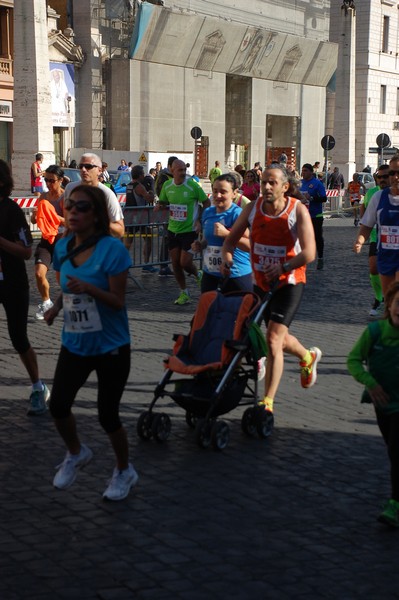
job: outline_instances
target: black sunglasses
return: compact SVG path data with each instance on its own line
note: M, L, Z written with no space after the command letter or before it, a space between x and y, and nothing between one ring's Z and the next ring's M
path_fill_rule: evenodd
M89 212L93 207L90 201L84 200L80 200L74 201L69 199L65 202L64 206L65 210L69 211L73 209L74 208L79 212L84 213Z
M94 168L101 168L96 165L88 163L81 163L78 165L79 169L85 168L86 170L90 170Z
M391 177L396 175L399 176L399 170L390 170L389 172L389 176L391 176Z
M388 174L384 174L386 175L376 175L376 178L379 179L388 179L390 175Z
M52 179L44 178L44 181L47 183L54 183L58 180L56 179Z

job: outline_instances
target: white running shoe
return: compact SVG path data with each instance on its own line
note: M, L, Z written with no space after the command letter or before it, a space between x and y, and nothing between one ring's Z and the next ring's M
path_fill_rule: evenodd
M102 497L107 500L116 501L122 500L127 497L131 489L138 481L139 477L132 464L129 464L128 468L122 471L117 468L114 469L112 478L109 483L109 484Z
M30 406L26 415L35 416L43 414L47 411L47 403L50 397L50 392L47 386L43 383L43 391L32 391L29 398Z
M68 451L63 462L56 467L58 470L53 480L54 487L61 489L66 489L72 485L76 478L78 470L89 463L93 457L93 453L87 446L82 444L81 449L79 454L73 455Z
M53 303L50 299L38 305L39 309L35 316L37 320L44 320L44 313L48 310L53 306Z

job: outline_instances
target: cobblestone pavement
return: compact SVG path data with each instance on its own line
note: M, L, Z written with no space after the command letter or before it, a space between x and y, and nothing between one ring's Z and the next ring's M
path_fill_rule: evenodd
M175 307L176 287L173 278L136 274L144 289L130 281L128 300L130 325L134 340L132 372L123 400L122 416L129 433L132 455L141 479L132 494L122 503L104 503L101 496L113 467L113 454L96 418L95 382L92 378L79 396L75 410L82 439L94 450L94 459L67 492L52 488L54 468L62 459L65 451L48 415L36 418L25 416L29 391L24 370L11 350L3 316L0 321L0 445L1 449L0 594L1 600L55 600L59 599L146 600L306 599L399 598L399 569L394 561L399 543L399 532L387 530L375 521L381 505L389 495L388 462L371 407L360 404L361 387L348 375L345 364L347 353L365 325L373 294L368 282L367 251L359 257L350 252L356 231L350 218L325 220L326 259L324 271L309 267L307 289L292 331L307 345L319 345L323 351L317 386L305 391L300 387L297 364L289 357L276 405L274 434L267 440L245 438L240 429L241 407L225 416L231 427L231 442L223 453L198 448L182 412L172 401L164 403L173 427L169 440L164 444L140 441L136 435L137 417L152 399L152 392L162 373L162 359L172 346L172 333L187 332L195 304ZM37 351L43 379L51 386L60 340L60 322L51 328L34 320L38 295L32 279L29 336ZM195 284L190 281L193 297L199 297Z

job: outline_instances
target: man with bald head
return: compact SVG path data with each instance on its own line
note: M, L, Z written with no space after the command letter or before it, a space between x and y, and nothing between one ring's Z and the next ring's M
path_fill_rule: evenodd
M159 205L168 205L170 210L167 236L170 256L175 277L180 289L180 296L175 300L175 304L180 305L186 304L191 301L186 285L185 272L192 275L198 280L199 276L198 271L193 261L193 255L190 251L191 245L197 237L201 226L201 211L204 206L209 206L209 201L205 193L195 180L186 177L186 165L184 161L177 159L172 163L171 171L174 178L163 183L159 198Z
M86 153L81 156L78 167L80 169L81 181L68 183L64 192L64 201L68 199L74 188L81 184L85 184L99 187L105 194L108 212L110 220L110 234L114 237L122 238L125 231L122 210L114 192L108 187L99 181L99 176L102 171L102 161L98 155L90 153Z

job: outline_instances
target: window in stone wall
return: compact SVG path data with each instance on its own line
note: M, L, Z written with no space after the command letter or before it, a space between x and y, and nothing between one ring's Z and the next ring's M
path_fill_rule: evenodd
M382 38L382 47L381 49L383 53L388 53L389 49L389 23L390 19L389 16L384 15L383 17Z
M380 88L380 112L381 114L385 114L386 112L386 100L387 86L385 85L381 85Z

